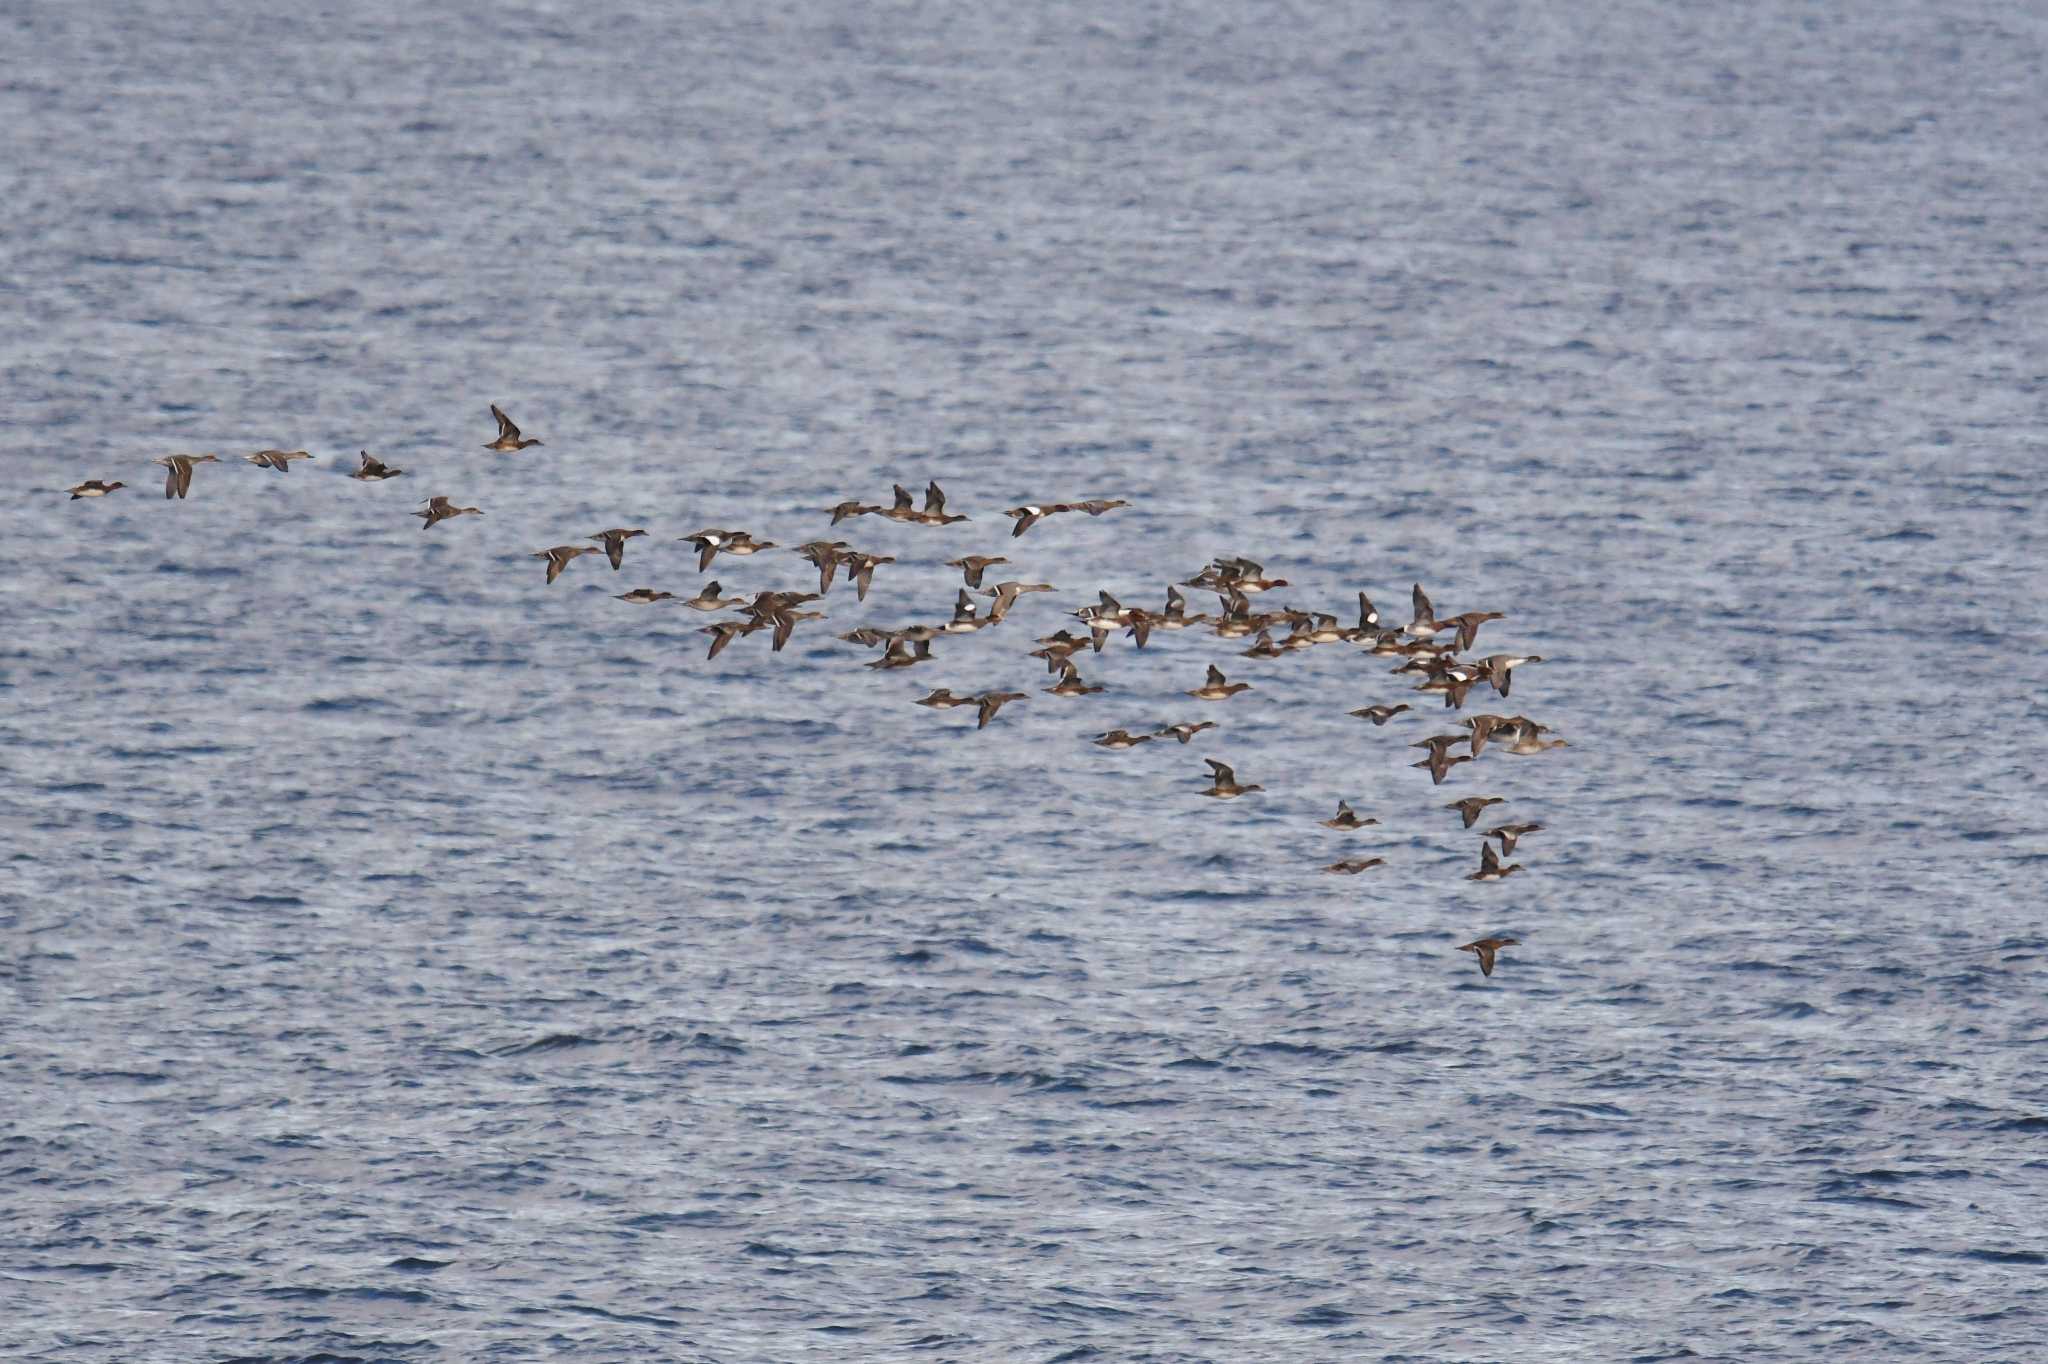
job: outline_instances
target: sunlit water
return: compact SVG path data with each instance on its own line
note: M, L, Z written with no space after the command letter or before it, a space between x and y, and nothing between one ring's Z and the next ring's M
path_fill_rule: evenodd
M2032 1358L2044 1333L2042 767L2048 756L2042 21L2010 6L1670 6L1596 18L1582 6L355 6L155 5L1 9L0 406L9 448L0 541L1 1355L23 1359L1151 1360ZM1500 609L1475 652L1538 652L1508 701L1572 741L1540 758L1489 754L1436 787L1407 765L1441 709L1371 728L1345 710L1423 696L1348 644L1260 662L1197 630L1081 658L1102 695L1059 699L1029 648L1103 587L1138 605L1228 553L1290 580L1265 599L1352 615L1361 588L1399 621L1419 580L1443 612ZM612 600L630 587L803 588L813 571L779 550L698 573L683 535L708 525L892 553L864 606L839 586L780 656L757 635L707 663L697 613ZM944 619L969 551L1059 587L909 672L869 672L840 630ZM1478 842L1442 805L1474 793L1543 825L1507 882L1471 884ZM943 529L825 520L824 507L937 477L971 521ZM623 573L585 557L550 587L531 551L637 525ZM908 704L930 686L1029 691L990 725ZM1099 495L1136 505L1008 536L1005 506ZM1113 754L1090 736L1206 717L1216 731ZM218 449L175 503L150 458ZM1213 661L1254 689L1221 705L1183 697ZM406 513L434 492L486 511L421 532ZM1520 938L1489 981L1456 945L1489 932ZM546 445L493 455L491 401ZM1203 801L1208 756L1265 793ZM237 458L271 444L318 456L281 476ZM1354 835L1319 828L1341 796L1384 824ZM362 448L408 471L382 485L344 479ZM100 502L58 491L92 476L135 486ZM1316 868L1366 854L1390 864L1353 879Z

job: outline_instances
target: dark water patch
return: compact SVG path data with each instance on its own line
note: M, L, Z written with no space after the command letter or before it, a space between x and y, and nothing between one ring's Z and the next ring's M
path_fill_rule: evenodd
M489 1054L497 1056L521 1056L577 1049L601 1044L601 1040L577 1034L564 1033L547 1035L529 1042L512 1044L490 1049Z
M663 1231L675 1228L721 1227L730 1225L730 1219L718 1210L702 1209L679 1213L650 1213L638 1215L625 1221L623 1226L642 1231Z
M391 703L384 698L376 696L347 696L315 699L304 703L300 708L302 712L309 714L324 714L358 712L391 709Z

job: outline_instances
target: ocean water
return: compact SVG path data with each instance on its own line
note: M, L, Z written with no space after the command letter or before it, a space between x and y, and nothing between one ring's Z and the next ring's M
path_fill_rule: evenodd
M0 5L0 429L0 1356L12 1360L2032 1360L2048 1352L2042 773L2048 762L2046 20L2010 5L1565 5L192 5ZM1444 727L1425 705L1376 730L1345 711L1426 696L1349 644L1263 661L1194 629L1080 658L1099 696L1055 698L1030 647L1103 589L1148 608L1216 555L1247 555L1290 583L1262 598L1353 617L1361 589L1399 621L1418 581L1442 610L1497 609L1476 652L1537 653L1506 701L1571 740L1553 754L1486 756L1433 787L1407 745ZM780 655L755 636L707 662L701 615L611 592L801 589L813 570L779 549L699 573L684 535L708 525L890 553L866 604L838 585ZM870 672L839 631L945 619L964 552L1057 587L909 672ZM1442 805L1477 793L1541 824L1503 883L1468 883L1478 841ZM822 511L937 478L970 521L936 530ZM619 572L585 557L549 586L531 552L617 525L646 527ZM990 725L909 704L929 686L1027 691ZM1006 506L1092 496L1134 505L1009 536ZM1088 738L1188 718L1218 729L1114 754ZM1208 757L1267 789L1231 803L1200 799ZM174 502L151 458L218 450ZM1185 698L1212 661L1254 689L1220 705ZM406 513L432 493L486 511L422 532ZM545 445L491 454L493 401ZM1319 828L1341 797L1383 824L1353 835ZM408 471L381 485L343 478L363 449ZM282 475L238 459L273 444L316 455ZM1458 943L1516 936L1489 980ZM135 485L97 502L62 495L86 477Z

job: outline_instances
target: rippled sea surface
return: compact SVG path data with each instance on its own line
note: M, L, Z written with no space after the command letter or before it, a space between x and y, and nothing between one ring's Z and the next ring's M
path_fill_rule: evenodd
M2048 218L2045 22L2012 5L1648 5L190 4L0 5L0 425L0 1355L11 1360L2025 1360L2048 1348L2042 774L2048 763ZM1498 609L1474 653L1536 653L1505 703L1571 740L1538 758L1490 752L1433 788L1408 745L1446 726L1426 704L1375 730L1346 710L1427 696L1349 643L1261 661L1194 629L1081 657L1099 696L1056 698L1029 648L1102 590L1156 609L1168 583L1238 553L1290 583L1260 599L1353 616L1361 589L1402 622L1416 581L1448 612ZM781 549L698 572L684 535L708 525L893 554L864 605L838 585L780 655L756 635L708 662L696 612L614 601L627 588L801 589L813 570ZM868 671L838 631L946 619L967 552L1058 587L908 672ZM1509 881L1470 883L1478 841L1443 804L1477 793L1536 823ZM937 478L970 521L941 529L824 518L831 504ZM621 573L585 557L549 587L532 551L639 525ZM931 686L1028 692L990 724L909 704ZM1010 536L1006 506L1092 496L1135 505ZM1118 754L1088 738L1200 717L1218 729ZM1230 803L1200 799L1209 756L1267 790ZM171 502L152 457L220 451ZM1184 697L1212 661L1254 689L1220 705ZM406 513L432 493L485 510L423 533ZM490 454L492 401L545 445ZM1347 835L1317 826L1343 797L1382 825ZM238 459L266 445L314 453L286 475ZM364 448L407 472L385 484L344 478ZM1458 943L1515 936L1489 980ZM135 485L99 502L62 495L86 477ZM1367 854L1389 865L1353 878L1317 868Z

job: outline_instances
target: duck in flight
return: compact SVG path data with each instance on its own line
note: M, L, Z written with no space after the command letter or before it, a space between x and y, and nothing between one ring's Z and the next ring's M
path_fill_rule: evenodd
M1051 515L1076 512L1084 512L1095 518L1117 508L1129 506L1130 502L1120 499L1095 499L1083 502L1036 505L1029 504L1007 510L1003 513L1014 520L1012 538L1020 537L1033 526Z
M1099 684L1087 684L1076 668L1070 661L1065 667L1058 682L1054 685L1041 689L1048 693L1064 697L1083 696L1102 692L1106 688Z
M988 567L1012 562L1005 557L969 555L949 562L946 566L961 569L966 587L981 590L983 574Z
M1007 702L1029 699L1025 693L990 692L982 694L975 699L978 711L977 729L985 728Z
M1340 800L1336 816L1319 822L1325 827L1340 830L1354 830L1380 824L1376 818L1360 818L1352 808L1344 801Z
M1247 793L1263 791L1263 786L1256 784L1239 784L1231 767L1215 759L1204 759L1205 764L1212 770L1212 784L1198 794L1223 799L1232 799Z
M836 525L844 519L878 513L884 510L877 505L863 503L857 500L842 501L830 509L831 524Z
M1196 733L1217 727L1217 722L1205 720L1197 722L1183 722L1166 725L1154 733L1157 738L1173 737L1182 745L1189 743Z
M1357 874L1375 867L1386 865L1385 859L1377 857L1366 859L1342 860L1326 865L1322 869L1325 873L1350 875Z
M156 458L153 462L168 469L164 497L183 499L188 495L192 479L193 469L197 464L207 462L219 462L218 457L212 454L194 455L181 454Z
M1202 687L1190 690L1184 693L1199 700L1222 701L1240 692L1250 689L1251 684L1240 682L1230 684L1217 666L1210 664L1207 670L1206 682Z
M1049 584L1014 581L1004 581L986 593L994 598L989 613L992 621L1000 621L1011 610L1019 596L1026 593L1053 592L1059 590Z
M872 585L874 570L880 566L897 562L896 557L849 550L842 552L840 561L845 566L849 579L855 585L857 601L864 601Z
M1489 977L1493 972L1497 951L1508 946L1519 945L1517 939L1506 937L1489 937L1459 946L1457 950L1474 952L1483 975Z
M625 543L630 538L645 536L647 532L643 529L614 528L602 531L586 538L600 541L613 570L618 571L622 565Z
M520 428L513 423L500 408L492 404L489 409L499 428L497 438L483 447L488 450L501 451L515 451L544 444L539 438L522 439Z
M1485 837L1499 839L1501 846L1501 856L1511 856L1518 840L1527 835L1544 829L1542 823L1525 823L1501 825L1485 831Z
M819 591L821 595L828 593L842 559L842 553L850 548L846 542L815 540L793 548L791 552L813 564L819 570L820 582Z
M776 547L774 542L754 541L749 532L709 528L678 539L694 544L699 550L699 573L707 570L717 555L722 552L744 557Z
M620 600L637 604L651 604L665 600L674 599L675 594L665 591L657 591L646 587L615 595Z
M712 635L713 640L706 656L707 660L714 658L730 644L733 639L752 633L761 628L763 623L753 620L726 620L702 627L700 632Z
M889 670L909 667L932 658L929 637L910 641L899 637L891 640L883 655L863 665L868 668Z
M411 513L423 519L422 531L429 529L443 521L465 514L484 514L478 507L455 507L447 496L436 495L428 500L425 510Z
M369 455L366 450L360 452L361 466L349 476L359 481L380 481L403 475L405 471L388 465Z
M90 480L67 489L71 500L101 497L128 486L118 480L110 483L97 480Z
M714 611L744 605L745 599L737 597L729 599L719 598L720 585L718 581L712 580L705 585L695 597L684 599L682 605L701 611Z
M1495 855L1491 842L1482 841L1481 864L1477 871L1467 875L1466 879L1474 881L1491 881L1504 879L1516 872L1525 870L1519 863L1502 866Z
M267 467L280 472L289 472L291 461L313 458L307 451L287 451L272 449L266 449L242 456L245 460L260 467Z
M1149 734L1132 735L1120 728L1109 731L1090 742L1093 744L1114 750L1125 750L1153 740L1156 736Z
M1445 808L1459 812L1463 820L1463 827L1468 828L1472 827L1484 809L1492 804L1505 803L1505 798L1485 796L1473 796L1448 804Z
M572 560L582 555L601 552L597 548L589 546L558 546L534 553L530 557L547 560L546 583L552 584Z
M1385 725L1394 715L1412 709L1405 703L1391 706L1373 705L1346 712L1352 716L1370 720L1376 727Z

